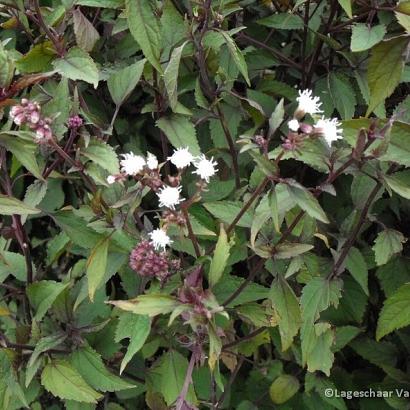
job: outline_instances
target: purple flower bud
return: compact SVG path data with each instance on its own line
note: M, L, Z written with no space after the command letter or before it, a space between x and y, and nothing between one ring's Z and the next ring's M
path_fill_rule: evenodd
M83 121L81 117L77 115L73 115L75 116L71 116L68 121L68 127L71 128L78 128L83 125Z

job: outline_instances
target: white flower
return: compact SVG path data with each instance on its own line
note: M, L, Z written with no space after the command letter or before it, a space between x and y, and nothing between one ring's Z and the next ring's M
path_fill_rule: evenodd
M320 109L321 104L320 99L319 97L312 97L312 90L307 89L303 91L299 90L299 97L296 98L299 104L297 110L302 112L311 114L311 115L322 112Z
M106 180L108 184L112 184L116 182L116 179L114 175L109 175L106 179Z
M171 244L173 242L172 241L165 231L161 229L156 229L149 233L149 235L151 239L151 243L157 251L158 250L162 248L162 250L165 250L166 246Z
M315 128L318 133L322 134L328 145L331 146L332 142L343 137L340 134L344 131L340 128L337 128L342 124L339 123L337 118L329 119L325 119L323 116L322 119L318 120L316 124L315 123Z
M216 174L217 169L215 167L218 163L214 161L212 156L210 160L206 159L205 155L203 154L198 157L197 156L193 165L197 168L193 173L198 175L208 183L209 182L209 178Z
M156 156L150 153L148 153L146 164L147 165L149 169L153 170L158 168L158 160Z
M297 119L293 119L288 122L288 128L292 131L297 132L299 128L299 123Z
M124 159L120 161L121 169L121 171L128 175L134 175L138 174L142 170L146 163L144 158L141 156L133 154L135 153L130 152L129 154L121 154Z
M180 197L180 193L182 188L181 186L175 187L165 186L167 187L161 188L161 189L157 195L159 199L159 204L162 208L164 206L171 209L175 209L175 205L177 205L184 200Z
M185 148L179 148L175 150L172 156L168 157L168 161L169 159L173 165L174 164L178 169L182 169L188 166L193 162L194 158L187 147Z

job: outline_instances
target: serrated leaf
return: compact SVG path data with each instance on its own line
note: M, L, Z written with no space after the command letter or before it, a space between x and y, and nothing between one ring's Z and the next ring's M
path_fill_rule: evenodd
M272 284L269 297L278 316L278 321L279 331L281 338L281 343L282 351L286 351L292 344L294 338L298 332L302 322L300 309L298 300L292 289L284 278L279 273Z
M108 78L107 83L110 94L115 104L119 106L127 99L134 89L138 83L145 67L146 59L143 59L114 73Z
M185 377L188 367L188 362L186 358L178 352L174 350L170 350L169 352L162 356L159 360L150 370L149 376L152 381L152 388L156 391L162 394L168 406L172 405L178 397L184 384ZM195 393L192 385L190 385L186 399L189 403L195 403L196 401Z
M311 192L301 185L295 181L288 181L288 191L291 197L298 205L302 209L306 212L312 217L320 221L326 223L330 223L325 213L320 205L318 201Z
M21 139L15 137L19 137L19 132L14 134L11 132L0 132L0 145L4 146L8 151L12 152L19 162L37 178L41 180L44 180L38 164L36 158L36 153L39 147L34 142Z
M89 346L85 346L73 352L70 357L70 363L79 373L84 379L86 383L95 389L104 392L112 392L127 389L135 387L134 386L108 371L103 362L100 355Z
M99 40L100 36L98 32L94 27L90 21L85 17L79 8L75 8L72 12L74 27L74 31L76 39L77 45L85 51L90 53L94 47L95 43Z
M274 28L284 30L298 30L303 29L303 21L300 17L295 14L285 13L276 13L264 18L257 21L258 24L271 28Z
M400 287L395 293L385 300L384 304L379 316L376 333L376 340L379 340L386 335L397 329L410 325L410 282Z
M356 247L352 247L349 252L346 259L346 266L352 276L362 288L368 297L369 296L368 283L368 271L366 262L363 256L360 251Z
M403 54L407 46L409 41L407 37L397 37L388 41L384 41L372 48L371 55L368 66L367 76L370 93L370 100L366 115L369 116L377 106L393 93L400 81L404 66L404 61Z
M41 321L45 314L52 305L58 296L70 283L65 284L49 280L42 280L29 285L27 289L27 295L31 305L32 305L36 312L34 319L39 322Z
M364 23L357 23L352 26L351 49L354 52L360 52L369 49L383 40L383 38L386 32L386 26L383 24L372 26L372 27Z
M34 350L27 364L27 367L31 367L41 354L47 351L60 345L67 338L67 334L59 333L54 335L48 336L42 338L37 342Z
M177 85L178 79L179 67L182 54L184 48L187 43L185 41L182 45L174 49L172 52L170 59L164 72L164 77L165 87L167 91L169 103L172 110L175 111L178 101Z
M171 143L175 148L188 147L192 155L196 156L200 154L200 148L197 140L195 128L193 124L186 116L175 114L167 117L163 117L159 119L155 124L164 132Z
M410 199L410 170L406 170L404 171L397 172L392 175L385 175L384 178L388 186L395 192L399 195L406 199Z
M328 82L329 86L328 89L337 110L340 114L343 119L350 119L354 116L356 105L356 95L348 77L338 74L334 73L330 73Z
M211 261L209 273L209 283L211 288L219 281L227 264L230 252L230 246L227 235L224 228L221 223L220 231L217 243L215 249L213 257Z
M275 109L272 113L270 118L269 119L269 130L268 137L271 137L280 125L282 123L284 116L284 99L282 98L275 108Z
M16 66L18 70L22 73L35 73L43 71L49 71L51 67L51 62L55 59L56 55L55 50L51 41L45 41L45 42L34 45L25 55L16 61Z
M239 202L227 201L216 201L214 202L208 202L204 204L204 207L215 217L219 219L228 224L232 223L235 217L240 211L243 205ZM243 215L238 222L236 226L243 227L252 227L252 216L251 212L247 211Z
M172 312L180 303L177 299L172 296L160 294L153 293L151 294L141 295L134 299L122 301L121 300L115 301L109 301L108 303L112 304L126 311L127 311L142 315L147 315L151 317L155 316L159 314L166 314Z
M315 323L321 313L331 305L338 307L342 286L341 280L329 280L323 277L315 277L309 281L302 291L301 303L303 324L301 330L301 338L302 360L303 365L307 365L308 371L313 372L319 369L329 376L334 357L331 347L334 341L334 334L328 323L323 322Z
M32 215L37 214L41 212L41 210L31 206L15 198L0 194L0 214L7 215Z
M248 74L248 70L246 62L241 50L238 47L235 42L232 38L227 32L223 31L218 31L223 37L230 53L238 69L245 79L248 85L250 86L250 82Z
M97 88L99 80L99 74L97 66L91 57L85 51L78 47L73 47L61 58L53 61L53 66L61 75L73 80L82 80L94 85L94 88Z
M92 139L87 147L83 150L81 152L82 155L90 159L95 163L101 167L106 170L111 174L119 174L119 161L117 156L112 146L100 140L96 139Z
M153 11L153 3L149 0L126 0L125 2L129 28L132 35L139 45L147 59L157 71L162 72L162 68L160 62L161 40L161 32L158 20Z
M78 401L78 402L95 403L103 396L88 385L81 376L68 362L61 360L55 360L48 364L43 370L41 377L41 383L48 392L62 399Z
M406 240L402 233L396 230L391 229L387 229L380 232L377 237L374 244L373 249L375 256L376 264L379 266L387 263L394 254L401 252L403 248L403 244Z
M134 355L141 349L150 333L151 327L151 321L148 316L131 313L126 312L120 316L115 334L115 340L118 344L123 338L129 338L129 344L127 348L127 351L121 363L120 374L121 374Z
M91 251L90 255L87 260L86 267L86 274L88 282L88 293L91 301L93 301L95 292L101 285L105 276L107 265L108 249L110 241L110 237L106 237L96 244L96 245Z
M284 243L276 246L276 251L274 255L275 259L288 259L304 253L312 249L313 245L308 244L294 243Z

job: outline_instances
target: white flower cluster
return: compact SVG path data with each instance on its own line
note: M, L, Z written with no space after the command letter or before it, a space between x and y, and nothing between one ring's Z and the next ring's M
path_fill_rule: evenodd
M192 173L197 175L208 184L211 176L214 176L217 171L216 167L217 163L213 158L207 159L203 153L196 157L191 154L188 147L182 148L182 147L175 150L171 156L167 158L180 171L193 164L195 169ZM151 170L157 170L159 166L158 160L153 154L148 153L147 158L130 152L122 155L122 159L120 160L121 172L128 176L135 176L143 172L145 167ZM170 186L165 184L156 191L160 206L168 208L174 211L176 205L180 204L184 199L181 195L182 186ZM149 233L152 244L156 250L160 249L165 250L166 246L170 245L172 241L169 237L164 229L158 228ZM107 183L112 184L118 180L118 176L111 175L107 177Z
M323 112L320 108L321 105L320 98L312 95L312 90L307 89L303 91L299 90L299 95L296 99L298 103L298 106L295 112L295 118L294 118L288 122L288 127L291 131L296 132L300 129L300 124L297 118L302 118L304 115L309 114L314 117ZM341 124L337 118L327 119L323 116L319 119L316 118L316 122L314 126L315 132L322 135L329 146L331 146L333 142L341 138L343 130L340 127Z

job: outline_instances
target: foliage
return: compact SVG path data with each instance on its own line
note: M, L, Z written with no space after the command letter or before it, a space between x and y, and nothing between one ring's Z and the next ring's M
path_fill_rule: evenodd
M0 369L0 409L150 409L154 410L227 409L408 409L410 325L410 271L409 256L410 142L409 55L410 1L292 0L0 0ZM368 389L395 391L391 397L327 397L324 391L362 391Z

